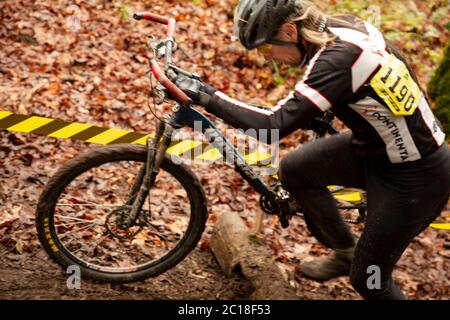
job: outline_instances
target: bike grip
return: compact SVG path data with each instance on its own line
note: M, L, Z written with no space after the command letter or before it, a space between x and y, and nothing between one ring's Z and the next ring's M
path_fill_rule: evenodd
M140 20L144 19L163 24L168 25L167 36L169 37L173 37L175 32L176 19L166 17L148 12L136 12L138 13L134 13L133 18L136 20Z
M180 89L163 73L156 60L152 59L151 62L151 70L152 72L155 76L159 83L160 83L168 90L171 95L175 100L183 105L187 105L191 103L193 101Z

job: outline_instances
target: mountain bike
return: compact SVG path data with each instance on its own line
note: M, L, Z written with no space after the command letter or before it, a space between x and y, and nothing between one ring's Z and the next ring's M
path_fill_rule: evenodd
M234 165L235 169L260 195L260 206L265 213L278 216L282 227L288 227L291 217L302 216L302 210L275 178L270 185L245 161L245 157L221 131L202 113L192 108L192 100L171 81L179 74L200 79L200 77L178 67L173 63L172 55L178 47L174 37L176 20L147 12L134 13L135 20L147 20L167 25L167 38L160 40L150 37L153 56L150 60L151 73L159 83L155 91L176 103L170 112L165 113L159 121L155 135L147 140L145 145L117 144L99 148L76 157L64 164L49 181L41 195L37 207L36 225L39 239L49 256L64 269L71 265L79 265L82 278L117 283L137 281L161 274L179 263L195 248L203 233L208 216L207 203L204 191L199 180L187 165L166 154L175 130L186 127L195 128L194 122L199 120L202 133L224 158ZM366 206L362 196L340 205L340 209L356 209L359 217L349 222L361 222L364 218ZM328 116L317 120L312 128L319 136L338 133L331 124L332 117ZM339 201L339 193L345 197L345 189L341 187L329 187ZM165 59L164 72L157 62L161 57Z

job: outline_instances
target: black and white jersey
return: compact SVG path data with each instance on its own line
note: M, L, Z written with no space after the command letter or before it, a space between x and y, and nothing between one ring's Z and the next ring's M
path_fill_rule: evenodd
M243 129L279 129L280 139L297 129L305 127L315 117L330 109L353 133L352 143L358 154L366 158L387 160L392 163L400 163L418 160L431 153L444 143L445 136L431 110L425 95L419 86L413 71L407 63L374 26L355 17L344 16L339 19L331 19L327 24L329 32L337 36L334 43L319 50L308 64L303 78L287 96L272 108L261 108L240 102L218 91L214 93L206 109L235 127ZM406 76L394 76L396 65L403 66ZM414 95L412 87L417 88ZM413 114L405 115L407 110Z

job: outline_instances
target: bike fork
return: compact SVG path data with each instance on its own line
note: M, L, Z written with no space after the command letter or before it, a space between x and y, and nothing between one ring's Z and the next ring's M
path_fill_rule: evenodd
M158 127L155 137L151 143L149 138L147 141L147 159L140 169L131 189L127 203L127 204L132 206L129 215L125 218L124 227L130 227L135 222L138 217L144 203L146 196L150 196L149 192L155 180L166 152L172 140L172 134L174 129L170 124L166 126L166 121L161 121Z

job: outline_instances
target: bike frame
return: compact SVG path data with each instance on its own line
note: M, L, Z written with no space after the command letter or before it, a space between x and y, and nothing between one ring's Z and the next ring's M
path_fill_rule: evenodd
M201 123L201 131L213 146L218 149L227 162L234 165L236 172L240 174L258 193L267 197L273 200L276 196L275 192L264 182L259 174L252 169L238 149L236 148L214 124L211 120L197 110L178 104L177 104L172 115L168 120L160 120L157 132L154 139L149 139L147 144L148 148L148 153L147 160L140 170L131 190L127 204L132 206L129 218L126 222L130 224L136 221L145 199L158 173L161 164L172 139L173 132L179 128L188 127L199 130L193 123Z
M214 124L214 123L203 114L194 109L180 105L177 105L176 110L172 117L174 127L189 127L195 129L194 122L200 122L201 132L215 148L217 148L227 162L234 165L236 171L259 193L263 195L269 196L273 194L272 190L264 182L259 174L255 172L245 160L243 156L240 152L225 136Z

